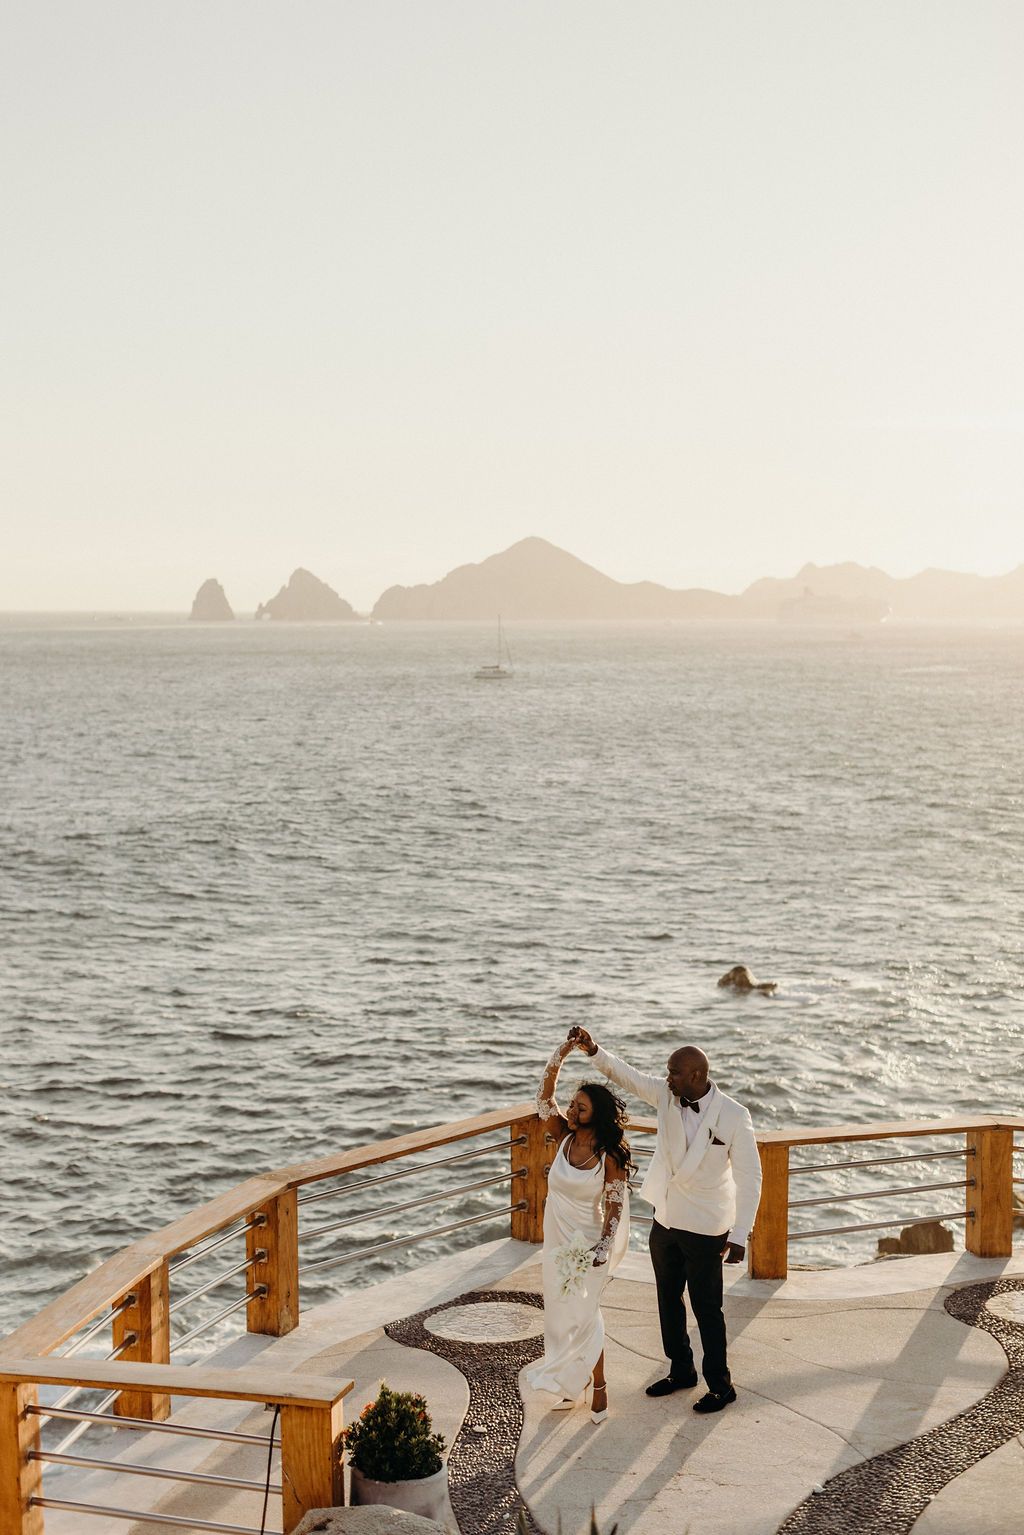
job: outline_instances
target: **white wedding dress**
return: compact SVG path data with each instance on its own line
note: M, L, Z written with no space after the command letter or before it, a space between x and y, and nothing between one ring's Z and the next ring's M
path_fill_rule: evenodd
M626 1249L629 1235L629 1196L626 1182L617 1185L622 1201L611 1236L607 1262L588 1271L583 1280L583 1288L563 1297L560 1280L551 1254L580 1231L589 1246L601 1241L604 1224L605 1157L593 1169L574 1169L566 1154L573 1138L570 1134L560 1143L550 1168L544 1218L543 1269L544 1327L544 1355L525 1377L530 1387L574 1399L583 1392L606 1343L600 1303L603 1290Z

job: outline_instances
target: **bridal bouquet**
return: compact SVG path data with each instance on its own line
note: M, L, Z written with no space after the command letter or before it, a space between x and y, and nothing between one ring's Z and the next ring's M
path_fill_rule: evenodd
M592 1267L594 1258L592 1246L588 1245L581 1231L577 1230L568 1242L553 1250L552 1255L555 1271L560 1282L560 1293L564 1298L585 1292L585 1279Z

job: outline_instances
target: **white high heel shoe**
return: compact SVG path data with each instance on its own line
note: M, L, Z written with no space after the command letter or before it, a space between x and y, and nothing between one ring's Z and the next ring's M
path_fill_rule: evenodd
M592 1393L590 1414L591 1420L594 1424L599 1424L607 1419L609 1412L607 1404L602 1411L595 1411L592 1404L594 1396L598 1390L603 1391L606 1403L608 1399L607 1392L607 1386L600 1388L595 1388L595 1393Z
M556 1411L568 1411L578 1406L582 1399L585 1404L587 1390L592 1386L593 1382L592 1376L586 1383L582 1391L574 1397L563 1396L558 1402L554 1404L551 1410Z

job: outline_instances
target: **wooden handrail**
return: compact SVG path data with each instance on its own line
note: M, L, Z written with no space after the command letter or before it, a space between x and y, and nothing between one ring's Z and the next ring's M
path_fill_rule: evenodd
M790 1129L757 1132L756 1139L760 1145L803 1146L951 1134L986 1128L1024 1128L1024 1118L1012 1116L969 1115L953 1119L933 1120L880 1121L854 1125L844 1125L794 1130Z
M225 1369L163 1365L122 1364L107 1361L16 1358L0 1361L0 1384L68 1385L79 1384L100 1390L144 1390L190 1397L249 1401L262 1404L331 1408L353 1389L354 1381L249 1368Z
M755 1137L759 1145L800 1146L958 1133L975 1128L1001 1128L1024 1129L1024 1117L1003 1115L996 1116L976 1115L944 1120L877 1121L863 1124L774 1130L755 1130ZM645 1134L657 1132L657 1120L646 1116L628 1119L627 1130Z
M425 1129L342 1153L286 1167L275 1174L293 1188L313 1182L359 1170L364 1167L447 1145L460 1140L506 1128L517 1121L535 1115L536 1103L531 1101L462 1120Z

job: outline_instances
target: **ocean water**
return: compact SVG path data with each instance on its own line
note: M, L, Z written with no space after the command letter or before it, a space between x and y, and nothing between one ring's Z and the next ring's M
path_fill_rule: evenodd
M708 1050L716 1078L765 1128L1021 1109L1024 978L1024 632L869 631L859 635L687 626L512 626L515 679L494 685L473 680L494 639L475 625L194 627L180 622L91 623L0 623L0 806L2 1275L0 1331L12 1326L120 1246L256 1172L528 1098L554 1042L576 1022L637 1065L659 1071L670 1048L691 1040ZM502 1185L444 1212L419 1211L314 1242L317 1256L508 1203ZM817 1226L963 1206L963 1190L900 1202L849 1202L812 1213ZM307 1300L423 1260L422 1249L405 1249L311 1280ZM872 1255L873 1236L801 1243L799 1261L857 1261ZM780 984L773 999L719 992L716 977L738 961ZM501 1221L430 1243L428 1253L502 1234ZM898 1181L956 1179L955 1163L923 1163ZM833 1174L824 1187L855 1192L849 1175Z

